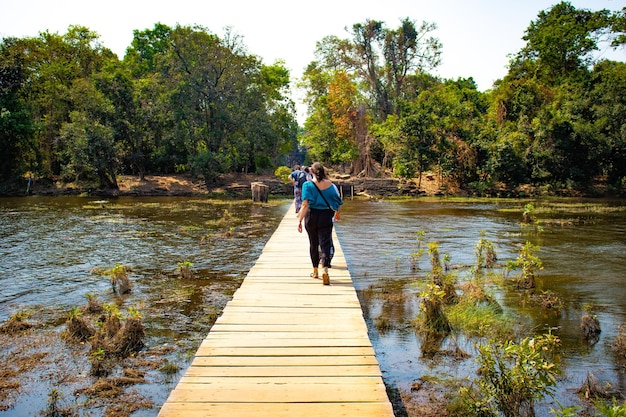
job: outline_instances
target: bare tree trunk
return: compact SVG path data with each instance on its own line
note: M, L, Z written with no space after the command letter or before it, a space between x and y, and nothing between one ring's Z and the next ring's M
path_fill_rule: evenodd
M370 156L370 146L372 139L368 134L368 123L365 105L359 105L356 113L355 128L355 136L359 151L359 158L352 163L352 174L356 174L360 176L372 177L377 175L381 172L375 165Z

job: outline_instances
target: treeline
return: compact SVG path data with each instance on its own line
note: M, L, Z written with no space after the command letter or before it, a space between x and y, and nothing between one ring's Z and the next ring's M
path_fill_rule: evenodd
M421 177L423 171L434 170L444 177L479 193L502 184L512 187L522 183L571 188L585 186L591 181L601 179L620 191L626 184L626 63L593 58L603 44L623 50L626 39L626 8L616 12L577 9L567 2L562 2L539 14L524 33L525 46L511 58L508 74L487 92L479 92L473 79L439 80L427 72L439 64L442 45L432 34L436 27L431 23L418 24L407 18L394 30L381 22L370 20L353 26L349 38L328 37L317 43L316 58L306 69L304 80L310 112L302 139L310 148L313 158L343 165L354 173L376 175L383 169L402 177ZM485 54L489 54L489 45L482 45Z
M102 187L116 188L118 174L157 174L190 173L212 183L221 173L257 171L286 164L288 155L300 155L305 144L308 161L315 160L359 174L374 176L387 172L400 177L414 178L429 170L479 193L501 184L513 187L522 183L575 188L600 178L620 192L626 184L626 63L593 57L602 45L623 49L626 42L626 7L620 11L576 9L566 1L538 14L523 36L527 44L510 59L509 73L486 92L479 91L473 79L442 80L429 74L439 63L443 45L433 35L436 24L405 19L395 30L374 19L354 25L347 39L331 36L318 41L315 60L308 65L300 85L305 91L309 112L302 131L297 124L294 104L289 97L291 77L283 62L264 65L260 58L248 53L240 39L228 30L222 38L201 27L155 25L153 29L137 31L122 60L98 42L100 37L85 27L72 26L62 35L45 32L34 38L3 38L0 48L0 184L27 177L91 181ZM486 55L490 45L482 45Z
M34 38L4 38L0 47L0 183L7 183L26 177L92 182L100 187L117 188L117 175L127 173L143 176L147 173L171 173L190 172L210 182L223 172L245 172L277 166L287 153L296 146L298 129L293 102L289 98L290 73L281 61L267 66L256 56L249 54L239 38L229 32L221 38L203 28L156 24L152 30L134 31L133 41L122 60L99 43L99 36L85 27L72 26L62 35L45 32Z

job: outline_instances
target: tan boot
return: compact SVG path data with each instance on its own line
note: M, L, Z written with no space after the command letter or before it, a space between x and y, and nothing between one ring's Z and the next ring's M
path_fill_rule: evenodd
M328 272L328 268L325 267L324 270L322 277L323 283L323 285L330 285L329 275Z

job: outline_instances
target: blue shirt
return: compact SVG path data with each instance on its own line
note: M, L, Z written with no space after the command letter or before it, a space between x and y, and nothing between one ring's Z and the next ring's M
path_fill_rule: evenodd
M303 184L302 191L302 200L307 200L310 208L321 210L328 209L328 206L320 194L321 191L332 209L336 211L343 203L337 189L333 186L331 186L326 189L318 191L315 184L310 181L308 181Z

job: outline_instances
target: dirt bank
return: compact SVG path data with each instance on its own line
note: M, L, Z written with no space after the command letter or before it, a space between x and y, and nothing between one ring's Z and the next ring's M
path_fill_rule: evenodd
M83 184L37 181L30 187L29 193L33 195L76 195L125 196L184 196L218 194L236 197L246 198L251 196L251 183L260 182L270 186L270 195L292 195L292 185L284 184L281 179L272 174L228 174L220 177L214 185L207 186L203 180L186 175L172 175L164 176L154 175L146 176L143 181L137 176L122 175L117 178L119 190L107 190L95 189ZM336 175L331 178L341 188L344 195L379 196L385 197L403 195L413 196L442 194L443 190L433 175L425 175L418 188L418 180L405 180L393 178L357 178L346 175ZM447 189L448 193L455 193L459 191Z

